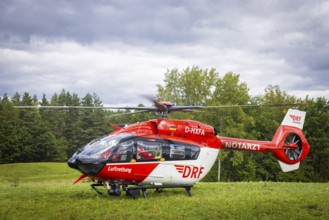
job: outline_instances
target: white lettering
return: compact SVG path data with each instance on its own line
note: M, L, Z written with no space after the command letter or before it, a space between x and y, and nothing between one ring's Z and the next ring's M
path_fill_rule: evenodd
M118 172L129 173L129 174L131 173L131 169L129 168L119 167L115 166L113 167L108 167L108 171L111 172Z
M199 128L191 127L186 126L185 129L185 133L189 133L197 135L203 135L204 137L205 133L204 129Z
M260 144L256 144L241 142L224 142L224 148L231 149L247 150L254 151L259 151L260 149Z

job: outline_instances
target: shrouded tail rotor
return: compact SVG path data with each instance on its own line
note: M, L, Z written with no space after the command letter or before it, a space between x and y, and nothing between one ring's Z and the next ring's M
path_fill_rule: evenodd
M285 154L289 160L294 161L299 159L302 154L303 147L302 149L303 144L300 136L297 134L293 132L292 132L288 134L284 142Z

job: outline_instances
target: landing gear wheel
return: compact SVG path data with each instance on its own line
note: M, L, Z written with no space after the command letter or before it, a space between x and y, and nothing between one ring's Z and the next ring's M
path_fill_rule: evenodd
M118 196L121 194L120 185L118 182L119 181L114 181L114 183L113 183L108 191L108 193L109 195Z

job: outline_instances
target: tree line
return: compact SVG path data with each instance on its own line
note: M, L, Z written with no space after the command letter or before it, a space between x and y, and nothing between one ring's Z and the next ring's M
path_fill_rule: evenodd
M241 107L214 109L200 112L176 112L171 114L170 118L184 119L188 118L200 121L213 126L218 130L221 136L227 136L263 140L271 140L277 128L280 124L288 108L293 107L306 111L307 115L303 131L311 147L310 155L302 162L299 170L288 173L282 173L276 159L269 154L222 150L219 155L221 181L284 181L327 182L329 178L329 102L325 97L313 98L298 98L280 90L279 86L269 85L261 95L253 96L249 95L249 89L246 83L240 81L240 75L230 72L222 76L213 69L202 69L198 67L192 67L181 70L175 69L166 71L163 85L156 85L158 90L156 96L158 100L167 100L179 105L227 106L240 105L255 105L260 107ZM158 117L153 113L123 114L131 111L111 111L99 109L18 109L13 106L49 105L54 106L102 106L102 100L95 94L87 94L81 98L76 94L63 90L59 94L55 93L49 101L44 94L41 100L25 92L22 96L17 93L12 97L8 97L5 93L0 100L0 163L51 161L66 161L76 150L95 138L107 134L113 130L109 124L129 124ZM206 177L204 181L217 181L218 167L218 161ZM267 105L279 105L271 108Z
M35 106L39 105L46 106L101 106L102 102L96 94L86 94L83 98L79 98L78 94L67 92L63 89L59 94L55 93L49 101L44 94L41 101L34 95L32 98L26 91L22 96L17 93L10 99L6 94L1 98L0 111L0 163L27 162L52 161L64 161L78 149L95 138L106 134L108 130L105 119L105 111L98 109L84 109L83 111L78 109L18 109L14 106Z

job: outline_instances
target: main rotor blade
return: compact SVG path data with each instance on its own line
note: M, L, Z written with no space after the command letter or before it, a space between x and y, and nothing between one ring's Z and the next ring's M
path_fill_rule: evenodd
M159 110L155 107L119 107L101 106L14 106L14 108L21 109L118 109L135 110L139 110L152 111L156 111Z
M170 113L171 112L178 111L182 111L189 112L194 110L192 109L200 109L205 107L199 106L172 106L168 108L168 112Z
M21 109L40 109L38 108L43 109L103 109L106 107L100 106L13 106L14 108Z
M149 110L140 110L142 111L138 111L123 113L114 114L107 116L109 117L113 117L125 115L138 114L138 113L149 112Z
M267 104L261 105L263 104L257 105L258 104L236 105L231 105L209 106L170 106L167 110L167 106L163 105L158 102L154 100L153 99L155 106L137 107L127 107L129 106L124 107L98 106L42 106L38 105L32 106L13 106L14 108L21 109L118 109L135 110L156 111L160 111L160 112L168 110L168 112L178 111L182 111L190 109L201 109L232 108L237 108L242 107L240 108L259 107L276 107L293 106L297 106L302 104Z
M147 107L102 107L105 109L118 109L133 110L138 110L153 111L157 111L159 110L155 107L153 106L149 107L151 106Z
M258 104L260 105L256 104L252 104L240 105L228 105L212 106L199 106L202 108L210 108L208 109L215 108L241 108L239 107L243 108L256 107L276 107L293 106L297 106L302 104L296 104L290 103L292 104Z

